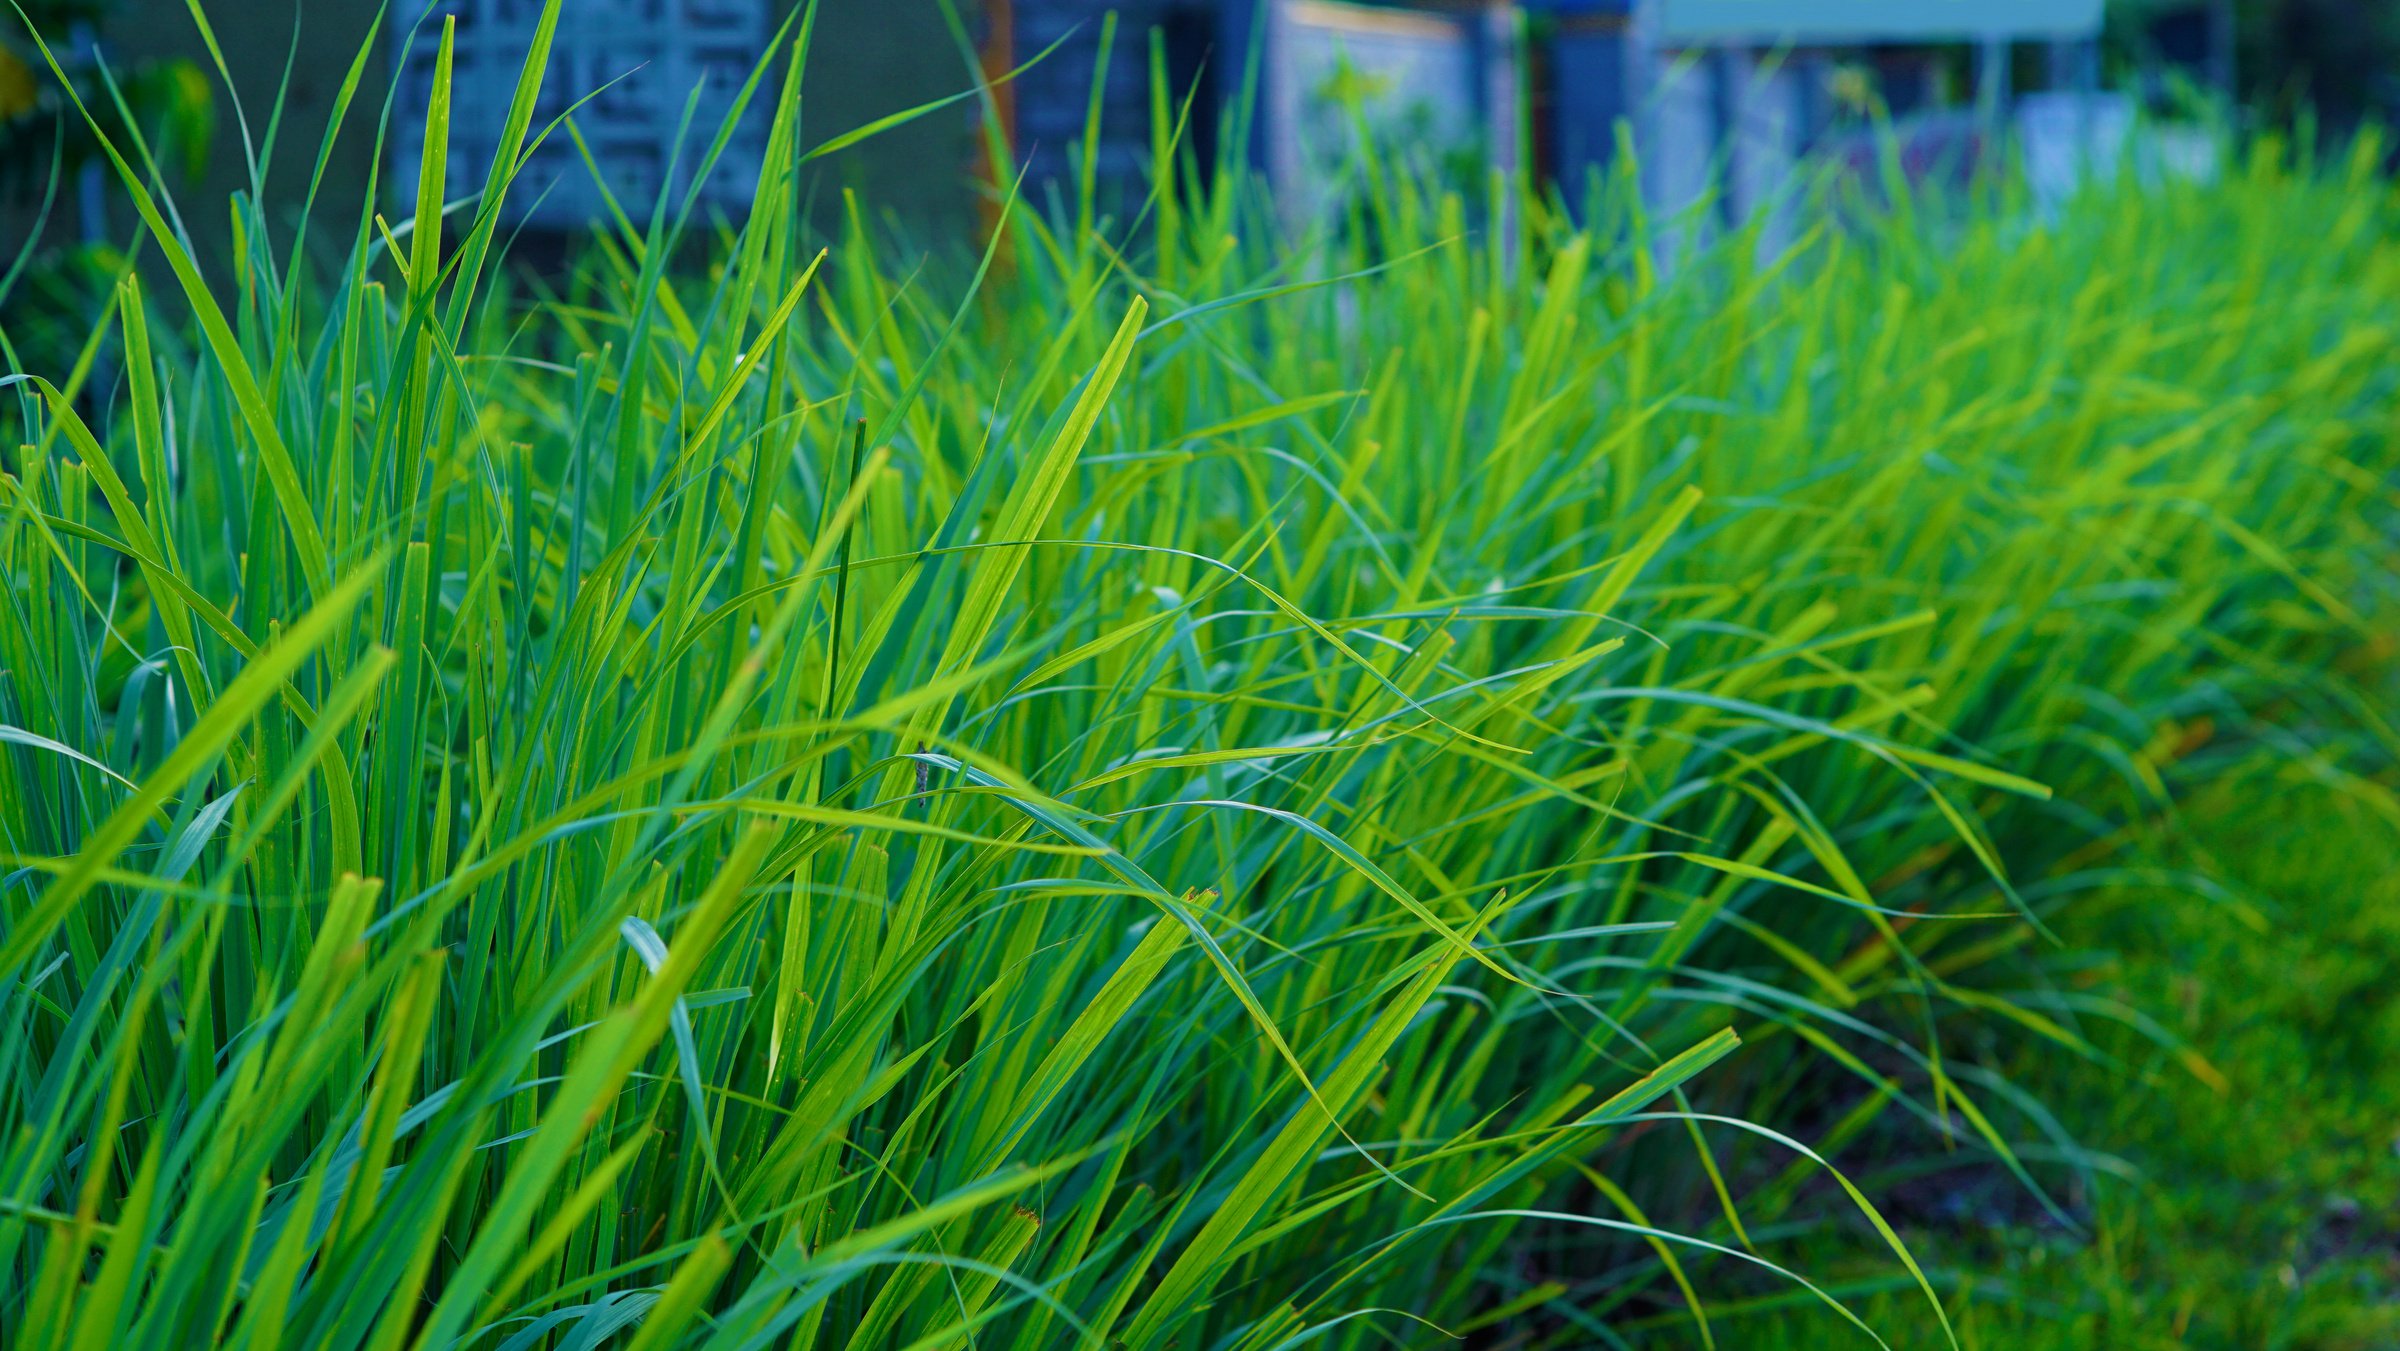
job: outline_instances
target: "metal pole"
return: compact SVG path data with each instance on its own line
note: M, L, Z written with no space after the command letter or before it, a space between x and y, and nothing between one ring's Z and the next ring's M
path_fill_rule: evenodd
M1265 175L1280 202L1287 204L1287 217L1298 208L1297 186L1303 170L1300 134L1304 99L1292 63L1290 0L1259 0L1258 32L1260 85L1258 110Z
M1804 51L1793 56L1791 67L1798 82L1795 117L1792 139L1795 156L1804 155L1812 150L1831 124L1830 61L1822 51Z
M2210 76L2217 90L2229 101L2236 98L2238 31L2234 0L2215 0L2211 8L2210 38L2211 44Z
M1656 206L1657 166L1655 162L1658 120L1658 25L1660 0L1633 0L1622 46L1624 112L1637 160L1633 188L1647 206Z
M1228 129L1239 139L1231 153L1246 167L1254 170L1264 163L1264 144L1258 119L1257 88L1250 83L1254 73L1256 29L1260 18L1257 0L1218 0L1216 53L1212 58L1218 69L1217 87L1224 92L1218 108L1210 110L1213 115L1232 114ZM1239 103L1247 94L1249 103Z
M1744 131L1741 114L1741 76L1746 75L1747 53L1737 48L1721 46L1711 50L1706 64L1714 145L1710 158L1710 175L1716 194L1716 218L1729 233L1741 226L1741 205L1738 201L1740 145Z
M1988 129L1997 129L2012 97L2011 45L2005 37L1993 36L1984 39L1977 45L1975 62L1978 110Z
M1504 256L1513 267L1519 228L1518 199L1524 169L1521 66L1520 17L1513 0L1492 0L1475 17L1473 32L1477 61L1478 96L1483 127L1490 149L1490 163L1504 181L1496 202L1501 217L1491 223Z
M2004 161L2008 111L2013 95L2012 46L2004 36L1992 35L1979 42L1976 53L1978 144L1976 158L1977 174L1990 173L1996 177Z
M2096 38L2060 38L2041 49L2050 67L2050 88L2058 94L2097 94L2100 87L2100 41Z
M92 157L77 172L77 196L80 242L87 246L98 245L106 236L105 198L101 164L98 157ZM94 29L87 23L78 23L70 31L70 45L84 70L96 72L100 66L100 54Z
M1512 0L1491 0L1474 15L1472 26L1480 120L1489 142L1491 164L1514 177L1521 167L1522 132L1520 111L1522 94L1519 76L1518 10Z

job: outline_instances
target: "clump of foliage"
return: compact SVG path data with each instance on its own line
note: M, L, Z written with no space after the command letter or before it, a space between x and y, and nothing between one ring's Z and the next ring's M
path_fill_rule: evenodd
M110 134L123 144L128 124L144 128L159 148L160 162L196 176L206 159L215 124L214 105L205 76L191 61L141 59L110 70L82 41L103 29L115 5L96 0L20 0L7 25L0 27L0 196L16 199L39 197L58 180L102 158L101 137ZM42 71L45 50L69 77L75 97L52 85ZM88 122L75 111L78 104L98 115L98 123Z
M149 59L108 65L92 42L117 6L104 0L21 0L0 27L0 229L11 233L0 245L0 356L11 369L60 370L71 368L89 333L89 321L126 259L106 242L102 198L78 190L107 181L83 177L104 168L103 138L130 143L127 125L145 128L160 170L196 177L204 168L216 119L208 82L193 62Z
M2389 550L2367 512L2394 466L2390 204L2365 176L2294 168L2270 145L2223 183L2123 191L2036 229L2012 214L1930 228L1898 189L1888 218L1765 265L1738 234L1664 272L1625 181L1580 225L1527 194L1505 240L1468 231L1469 203L1381 175L1342 228L1292 242L1230 164L1187 191L1162 100L1156 190L1135 222L1011 213L979 268L923 268L856 223L825 252L801 234L798 58L771 54L749 96L774 123L756 212L714 231L671 203L604 229L571 285L507 279L499 225L536 125L554 3L471 212L430 137L410 222L344 217L329 275L248 203L231 287L212 291L129 157L122 177L181 293L166 306L125 272L101 321L124 354L119 396L88 410L79 371L10 376L19 447L0 492L0 1077L0 1301L11 1344L137 1347L1363 1346L1449 1334L1538 1345L1610 1344L1663 1319L1708 1340L1713 1296L1752 1297L1751 1272L1850 1316L1777 1259L1817 1225L1865 1224L1920 1299L1937 1283L1830 1159L1869 1138L1998 1173L2063 1227L2094 1159L2002 1071L2016 1047L2101 1057L2084 1025L2116 1015L2048 988L2046 933L2173 790L2199 719L2231 735L2289 699L2343 700L2338 650ZM2342 774L2347 747L2255 747ZM2208 1062L2160 1028L2162 1053L2205 1079Z
M2347 136L2369 120L2387 121L2400 112L2400 11L2377 0L2117 0L2106 8L2112 45L2137 64L2199 59L2207 42L2221 42L2235 88L2227 90L2244 109L2288 127L2298 125ZM2213 73L2197 66L2182 73L2205 82Z

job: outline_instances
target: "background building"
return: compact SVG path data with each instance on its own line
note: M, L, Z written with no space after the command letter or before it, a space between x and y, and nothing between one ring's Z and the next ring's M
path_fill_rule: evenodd
M304 193L327 117L360 44L373 43L366 84L329 162L324 192L331 201L359 201L374 167L373 124L397 71L404 91L394 104L391 143L398 154L422 97L412 91L403 52L408 22L376 29L377 0L212 0L207 6L254 135L263 132L273 92L290 68L284 120L267 188L271 203L294 209ZM621 85L608 114L578 116L588 134L599 124L623 134L662 123L669 137L709 48L687 20L704 8L716 28L768 33L789 14L788 0L567 0L561 49L552 66L551 97L580 94L649 60L652 68ZM972 86L971 69L945 37L939 0L832 0L822 5L807 80L809 126L826 136ZM975 217L964 177L976 138L964 113L925 118L820 162L821 198L830 203L843 185L859 187L865 199L929 232L969 228ZM75 0L93 13L93 27L113 69L167 57L191 62L215 91L213 146L200 173L183 176L177 194L188 204L217 203L248 186L248 169L233 133L238 118L216 77L184 0ZM473 31L475 67L457 73L461 110L452 152L466 160L494 139L477 121L505 109L515 70L499 71L505 35L540 9L525 0L449 0L442 8L471 19L461 32L462 54ZM45 129L15 140L30 165L0 205L0 252L12 254L31 224L52 140ZM223 241L225 213L215 206L186 213L203 246ZM657 61L652 40L621 41L617 24L673 38L671 61ZM51 238L66 243L77 235L71 193L54 214ZM550 202L558 207L590 198L562 173ZM106 237L122 240L132 223L112 201ZM385 164L386 202L396 200L391 176L413 160ZM50 76L36 72L36 87L46 95ZM394 0L395 13L423 7ZM737 42L714 49L730 60ZM31 60L29 44L8 43Z
M1388 147L1465 176L1523 164L1572 188L1611 157L1618 118L1636 126L1652 199L1669 208L1708 201L1737 218L1773 199L1800 155L1840 151L1844 118L1865 86L1951 164L1982 153L2016 90L2092 87L2102 0L1311 0L958 0L955 31L940 0L824 0L807 73L806 119L813 140L972 88L976 76L1024 68L996 91L1013 146L1036 195L1069 189L1079 172L1087 112L1099 108L1101 135L1090 160L1104 191L1118 197L1147 180L1154 63L1175 89L1196 91L1189 139L1203 164L1215 157L1221 118L1254 70L1257 100L1242 146L1300 214L1320 205L1348 149L1354 106ZM188 202L209 204L249 184L233 128L263 132L270 92L290 72L278 153L265 189L274 205L298 203L332 101L360 43L374 44L369 84L327 167L329 200L357 201L375 165L371 120L393 92L384 195L387 206L411 190L435 22L407 3L377 32L375 0L215 6L218 37L246 106L216 95L214 151L183 189ZM577 120L626 208L643 211L661 185L682 189L708 130L794 0L569 0L544 111L599 89ZM822 222L848 186L873 208L929 236L964 232L977 219L975 103L964 101L819 162L814 198ZM478 173L498 130L539 0L438 0L431 11L459 19L452 158L458 175ZM2120 47L2156 51L2221 84L2234 79L2232 0L2121 0ZM165 57L207 63L184 0L46 0L92 35L115 69ZM532 231L571 228L595 213L602 198L570 141L556 137L512 207ZM0 208L0 243L21 243L51 138L21 118L20 135L0 141L20 169L14 202ZM705 197L708 207L738 212L746 202L758 149L755 130L732 144ZM2241 32L2307 51L2309 27L2245 14ZM204 246L223 240L222 211L187 213ZM52 237L78 233L79 198L67 194ZM2340 5L2345 0L2254 0L2255 9ZM695 88L690 146L678 156L677 132ZM121 240L131 222L116 219L93 233Z

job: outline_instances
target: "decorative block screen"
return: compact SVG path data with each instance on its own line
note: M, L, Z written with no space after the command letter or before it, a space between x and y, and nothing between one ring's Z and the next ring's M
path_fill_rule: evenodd
M1270 127L1269 136L1290 138L1283 159L1290 176L1277 187L1300 215L1330 206L1329 190L1355 168L1361 148L1355 143L1361 130L1377 142L1380 153L1401 158L1423 173L1481 163L1485 151L1480 58L1475 28L1460 15L1321 0L1289 0L1277 34L1286 49L1276 54L1291 85L1290 124ZM1469 187L1480 173L1465 174Z
M640 220L665 188L680 197L768 40L770 0L566 0L534 126L538 130L585 95L595 95L574 113L575 123L620 205ZM502 134L511 99L542 10L541 0L441 0L422 24L414 23L417 4L396 5L410 16L393 20L399 60L392 191L405 197L414 191L443 16L456 16L449 165L454 200L480 187ZM564 127L551 135L509 192L508 222L574 229L606 212L602 196ZM767 97L763 90L706 182L703 201L737 215L749 209L764 148ZM682 127L687 103L693 107L688 129Z

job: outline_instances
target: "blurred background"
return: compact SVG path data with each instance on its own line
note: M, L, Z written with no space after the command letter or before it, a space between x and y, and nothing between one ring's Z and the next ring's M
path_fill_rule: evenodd
M1340 155L1359 125L1459 174L1493 164L1544 173L1569 193L1612 152L1619 118L1636 128L1654 195L1670 208L1707 197L1737 215L1773 199L1790 165L1858 153L1858 131L1888 112L1918 172L1972 170L2009 136L2038 176L2117 154L2129 113L2187 117L2213 100L2249 125L2335 138L2400 111L2400 7L2376 0L1577 0L1376 4L1326 0L831 0L821 5L805 86L810 126L826 137L997 80L995 102L1035 197L1075 172L1088 108L1102 111L1094 165L1103 184L1135 184L1145 172L1152 67L1195 96L1193 130L1204 164L1246 71L1259 80L1245 151L1305 211L1315 158ZM464 0L398 5L379 26L375 0L216 6L217 43L242 105L234 106L183 0L28 0L32 32L0 24L0 243L70 249L127 237L98 175L92 139L67 109L32 37L37 32L92 107L123 110L152 133L166 175L195 207L185 222L204 246L222 240L224 213L199 206L251 185L237 126L282 145L264 182L272 209L303 194L328 111L360 45L369 44L360 109L326 167L330 200L359 200L376 165L372 117L391 93L387 203L409 185L431 43L444 15L456 17L460 92L451 154L469 160L498 134L508 83L522 49L541 6L529 0ZM710 127L792 0L570 0L551 97L599 93L576 117L613 194L635 212L676 172L676 133L693 90L703 90L692 125ZM981 105L969 98L821 160L820 213L852 187L871 208L928 237L975 228ZM592 174L561 136L516 222L532 234L576 229L603 205ZM740 213L750 190L739 143L705 193L714 208Z

